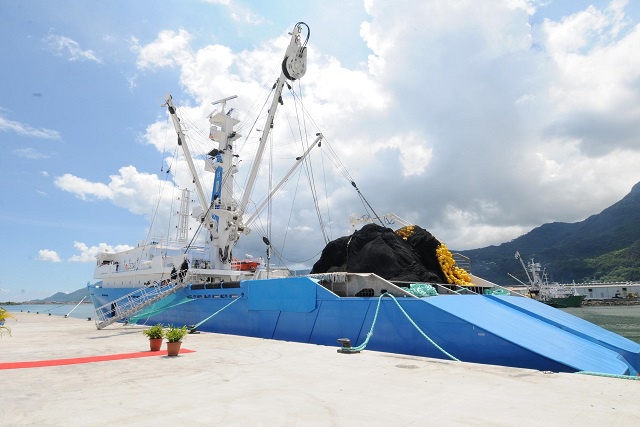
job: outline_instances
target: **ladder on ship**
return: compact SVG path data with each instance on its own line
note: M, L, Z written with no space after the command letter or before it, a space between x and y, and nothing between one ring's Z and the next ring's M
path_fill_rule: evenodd
M158 283L143 287L106 304L100 307L96 308L96 326L98 330L102 329L120 320L128 318L154 303L159 301L173 294L189 285L186 280L183 282L176 282L165 285Z

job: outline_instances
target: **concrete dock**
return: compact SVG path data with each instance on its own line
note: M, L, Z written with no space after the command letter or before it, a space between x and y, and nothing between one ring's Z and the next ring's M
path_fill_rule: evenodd
M9 319L6 325L12 328L12 335L0 337L0 426L93 426L114 425L137 426L210 426L214 425L267 426L387 426L423 425L508 426L640 426L640 381L572 374L550 373L367 351L348 355L336 353L338 348L207 333L188 335L182 347L194 351L174 357L160 355L99 361L95 357L146 352L150 348L141 326L114 325L98 331L92 321L30 313L15 313L18 320ZM88 363L57 365L55 361L70 358L87 358ZM21 367L20 362L49 361L55 366Z

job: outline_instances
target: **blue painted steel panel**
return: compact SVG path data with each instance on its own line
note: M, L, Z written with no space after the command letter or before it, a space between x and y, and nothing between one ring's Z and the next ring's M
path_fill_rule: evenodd
M499 336L482 329L429 303L435 299L442 298L457 298L456 296L417 299L411 298L398 299L399 303L411 318L429 338L444 350L460 360L469 362L531 368L543 370L566 371L572 370L564 365L528 349L515 345ZM383 299L374 332L367 347L368 350L373 350L417 355L443 359L450 359L447 355L421 334L399 309L392 299ZM360 344L364 340L373 320L377 299L371 299L371 306L363 329L356 344Z
M214 183L212 191L212 199L210 200L214 201L220 198L221 194L221 190L223 177L223 169L222 167L218 167L215 171L214 177Z
M309 343L311 334L318 315L318 310L315 310L310 313L297 313L281 312L278 319L272 338L279 340Z
M333 300L325 300L320 302L318 309L319 313L308 341L316 344L336 346L338 338L349 338L353 340L359 335L367 312L369 308L371 299L357 298L341 298Z
M527 298L511 298L500 296L488 296L499 302L524 312L531 316L590 341L608 348L621 354L634 370L633 374L637 374L640 369L640 344L634 342L626 338L591 323L582 319L549 306Z
M462 319L515 345L541 355L566 366L569 371L577 371L581 370L612 373L617 374L628 374L629 366L619 354L533 317L521 311L486 296L463 295L454 297L442 297L430 298L429 303L437 306L451 314ZM504 297L511 299L522 297Z
M582 325L571 316L546 306L538 307L515 297L467 296L440 296L428 298L399 298L398 302L425 334L446 351L462 361L556 371L586 370L614 374L624 374L631 371L621 355L601 345L598 340L589 338L593 328ZM168 309L140 323L196 324L232 302L231 294L240 295L240 299L203 324L199 329L205 331L336 346L338 338L350 338L354 347L365 340L373 321L378 298L340 298L306 277L262 281L243 281L240 289L183 289L176 294L175 300L185 297L195 298L193 302ZM383 298L374 331L366 349L439 358L449 358L418 331L390 298ZM133 289L100 289L91 290L98 307ZM626 352L634 352L634 347L621 338L608 337L609 346L616 344Z
M318 286L314 280L307 277L295 277L284 279L254 280L242 282L246 284L248 291L248 306L249 310L275 310L293 312L300 312L307 313L313 311L316 307L316 289Z

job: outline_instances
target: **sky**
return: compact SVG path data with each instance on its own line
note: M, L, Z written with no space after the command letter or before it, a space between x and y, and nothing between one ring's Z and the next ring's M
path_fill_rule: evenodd
M547 222L577 222L597 213L624 197L640 179L640 2L621 0L504 0L443 2L436 0L328 0L255 2L227 0L4 1L0 1L0 43L2 94L0 98L0 190L4 196L0 202L0 301L24 301L74 291L92 281L96 253L130 248L161 230L171 230L178 189L191 185L183 158L176 156L176 139L162 104L168 92L193 122L190 134L206 127L206 117L214 108L210 102L236 94L238 98L229 102L251 148L260 124L251 129L253 109L275 81L292 26L301 20L310 27L307 74L294 86L325 139L324 152L332 150L377 214L395 214L430 231L451 249L473 249L507 242ZM261 216L252 234L242 237L234 254L264 255L261 239L269 227L281 263L293 268L310 268L325 245L309 191L298 190L301 172L277 195L269 217ZM313 168L322 194L318 198L331 240L350 233L349 216L366 214L360 198L342 174L329 171L330 161ZM298 151L288 131L274 129L272 172L261 170L258 188L283 175ZM277 120L287 123L295 111L295 101L288 96ZM237 182L243 183L251 158L240 163ZM252 192L252 203L262 198Z

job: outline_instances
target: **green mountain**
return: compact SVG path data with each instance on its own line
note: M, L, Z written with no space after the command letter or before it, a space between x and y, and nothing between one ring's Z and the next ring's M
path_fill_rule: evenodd
M89 302L91 301L89 292L88 288L85 287L80 289L73 292L69 293L58 292L51 296L43 299L29 301L24 303L71 303L80 302L85 296L86 298L83 302Z
M566 223L556 222L543 225L522 236L501 245L463 251L457 251L471 259L472 273L499 284L506 285L517 284L515 280L509 277L508 272L526 282L523 268L514 256L517 250L525 260L533 258L545 267L551 281L565 282L593 280L640 280L640 183L637 183L623 199L599 213L577 223Z
M627 281L629 280L636 281L640 280L640 241L636 241L634 244L627 248L616 251L591 259L587 260L587 264L596 270L594 274L599 280L608 281Z

